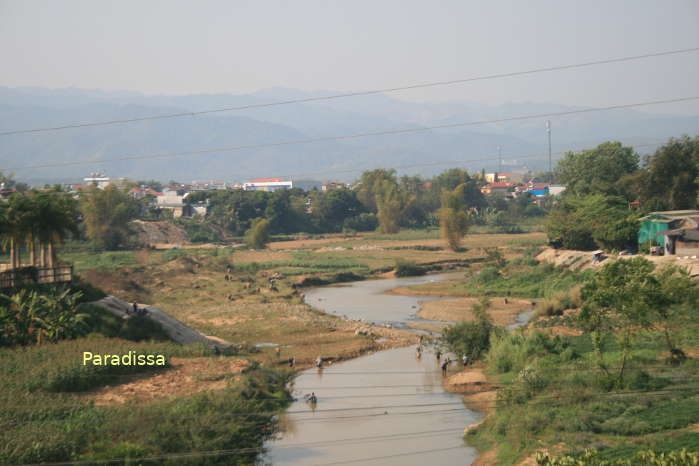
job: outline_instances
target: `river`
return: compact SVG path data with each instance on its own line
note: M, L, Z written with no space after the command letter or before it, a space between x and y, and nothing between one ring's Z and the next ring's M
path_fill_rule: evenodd
M463 429L482 418L481 414L465 408L459 396L443 391L441 372L434 353L426 352L418 360L414 346L383 351L326 367L304 371L295 379L294 396L300 400L291 405L284 416L281 438L267 444L268 453L261 461L277 465L325 465L348 464L390 465L469 465L476 457L476 451L463 443ZM410 321L423 321L414 315L419 309L418 301L431 298L384 294L388 290L398 287L463 277L463 272L417 277L362 281L344 285L315 288L306 292L306 302L314 307L352 319L403 327ZM303 396L313 392L319 399L315 407L304 401Z

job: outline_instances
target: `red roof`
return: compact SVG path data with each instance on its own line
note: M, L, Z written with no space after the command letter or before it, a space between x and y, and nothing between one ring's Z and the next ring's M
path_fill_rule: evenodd
M259 178L252 181L257 182L281 182L284 181L280 178Z

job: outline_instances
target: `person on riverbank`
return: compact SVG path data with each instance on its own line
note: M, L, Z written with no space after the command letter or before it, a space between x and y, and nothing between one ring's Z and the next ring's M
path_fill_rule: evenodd
M288 360L288 365L291 369L292 368L295 366L295 357L290 357Z
M462 357L462 361L463 367L467 367L469 362L469 359L467 355L465 353Z
M449 363L449 361L450 360L446 359L442 362L441 367L442 371L442 375L445 376L447 375L447 371Z
M322 357L320 355L316 358L315 362L316 366L318 369L322 369L323 361Z

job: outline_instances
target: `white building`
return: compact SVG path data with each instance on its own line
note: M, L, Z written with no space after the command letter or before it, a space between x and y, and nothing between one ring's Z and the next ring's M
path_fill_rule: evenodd
M111 184L111 178L104 176L104 174L97 172L89 174L91 175L84 178L85 185L91 186L93 185L101 189L103 189L107 186Z
M267 178L265 179L256 179L250 182L243 183L243 189L246 191L267 191L272 192L281 189L293 189L293 181L285 181L279 178Z

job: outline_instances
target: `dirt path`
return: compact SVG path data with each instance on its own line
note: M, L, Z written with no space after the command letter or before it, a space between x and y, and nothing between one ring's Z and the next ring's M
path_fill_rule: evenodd
M123 376L116 384L106 386L85 393L84 396L98 405L112 405L121 404L135 400L146 402L160 400L164 398L186 395L208 390L219 390L224 388L230 383L231 379L240 374L251 364L247 361L242 359L198 357L200 358L174 358L170 359L171 368L155 374L144 374L136 376Z

